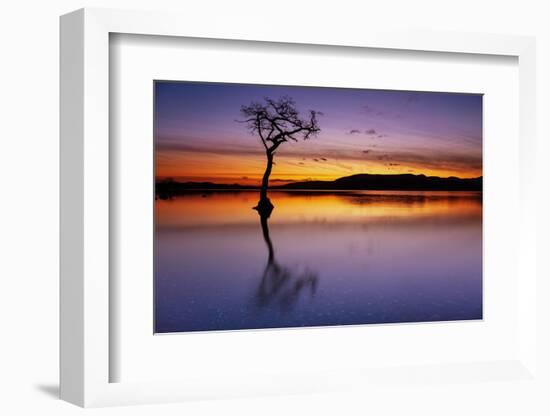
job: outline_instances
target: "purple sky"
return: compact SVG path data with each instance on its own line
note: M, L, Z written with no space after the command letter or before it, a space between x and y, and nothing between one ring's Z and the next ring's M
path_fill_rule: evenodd
M162 177L169 176L191 180L206 180L232 182L256 182L262 176L265 157L260 139L247 131L244 125L235 121L241 118L239 111L241 106L267 97L276 98L288 95L294 99L299 110L305 113L310 109L322 112L319 122L321 131L319 135L305 142L284 144L278 150L272 178L276 180L332 179L358 173L410 173L443 176L476 177L482 175L482 95L473 94L439 93L326 88L266 86L238 84L171 82L155 82L155 136L157 155L157 176Z

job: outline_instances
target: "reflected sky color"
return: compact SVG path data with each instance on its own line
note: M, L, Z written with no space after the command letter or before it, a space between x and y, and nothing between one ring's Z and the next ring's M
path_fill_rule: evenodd
M286 143L278 149L271 180L272 184L311 179L328 180L359 173L409 173L442 176L475 177L482 176L482 95L324 88L288 87L229 84L173 82L155 82L155 133L157 178L169 177L185 181L208 181L220 183L258 184L265 167L265 155L258 137L249 133L243 124L238 123L240 107L254 101L261 101L265 96L277 98L287 95L295 99L299 111L318 110L324 114L320 119L321 133L313 139L297 143Z
M258 199L257 192L193 192L167 200L156 200L155 332L174 332L266 328L480 319L482 315L482 195L476 192L382 192L378 191L320 192L278 192L270 192L270 197L276 207L268 221L270 241L273 247L273 262L269 262L269 252L257 212L251 209Z

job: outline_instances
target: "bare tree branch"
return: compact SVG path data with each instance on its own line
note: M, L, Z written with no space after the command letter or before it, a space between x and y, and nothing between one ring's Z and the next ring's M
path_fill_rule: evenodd
M238 122L246 123L248 128L251 132L259 135L265 148L268 153L273 153L280 144L289 140L298 141L301 139L305 140L316 135L320 130L318 123L317 118L321 113L311 110L308 118L301 118L293 99L285 96L277 100L269 98L264 98L265 103L253 102L249 105L241 107L241 114L246 118Z

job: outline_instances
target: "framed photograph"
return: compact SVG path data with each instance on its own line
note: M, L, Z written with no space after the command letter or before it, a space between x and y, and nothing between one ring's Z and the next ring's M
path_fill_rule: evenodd
M478 94L192 82L156 81L154 85L155 165L155 228L154 319L155 333L466 320L482 320L482 94Z
M502 35L352 32L326 38L321 29L279 31L267 24L261 32L252 27L246 37L234 35L229 24L206 29L188 16L86 9L61 17L61 398L84 407L262 395L348 391L404 389L421 383L428 391L457 382L488 389L503 383L538 386L536 310L535 227L533 190L535 90L533 38Z

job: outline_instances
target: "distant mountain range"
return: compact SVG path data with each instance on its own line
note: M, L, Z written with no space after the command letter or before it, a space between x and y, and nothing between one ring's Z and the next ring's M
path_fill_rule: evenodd
M443 178L439 177L422 175L404 174L384 175L386 174L358 174L340 178L333 181L317 181L295 182L280 186L277 188L289 189L335 190L446 190L450 191L455 190L482 191L482 177L466 179L454 177Z
M294 182L283 185L270 186L270 189L289 190L433 190L456 191L482 191L482 177L465 179L454 177L444 178L433 176L406 174L395 174L391 175L379 174L358 174L340 178L332 181L310 181ZM156 182L156 194L173 195L195 190L244 190L259 189L259 186L248 186L237 184L218 184L210 182L178 182L170 180L164 180Z

